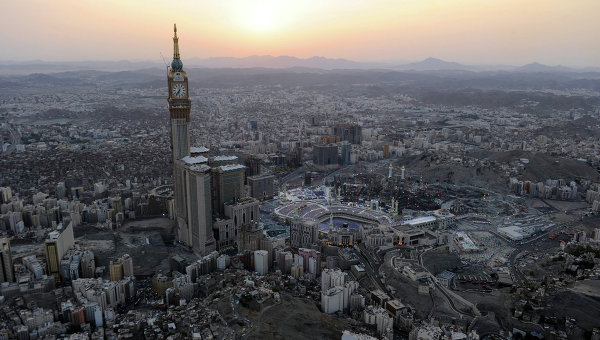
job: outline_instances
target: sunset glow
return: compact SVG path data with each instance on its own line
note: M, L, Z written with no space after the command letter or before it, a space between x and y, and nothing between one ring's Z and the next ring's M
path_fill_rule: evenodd
M561 1L557 0L496 0L492 1L470 0L363 0L291 1L257 0L199 1L185 0L165 2L156 0L58 1L30 0L5 2L0 5L0 39L3 43L0 60L25 60L158 59L160 52L167 53L169 49L170 28L175 21L179 26L185 56L202 58L220 56L244 57L250 55L291 55L299 57L322 56L366 61L399 60L416 60L433 57L462 62L522 64L536 61L551 64L597 66L600 59L600 47L596 37L600 24L596 17L600 10L600 2L596 0Z

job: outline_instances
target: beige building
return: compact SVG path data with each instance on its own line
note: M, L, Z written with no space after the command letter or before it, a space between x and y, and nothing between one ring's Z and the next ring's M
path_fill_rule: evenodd
M50 232L48 238L45 242L45 250L47 269L47 274L55 276L55 281L60 281L60 272L61 260L63 256L74 244L74 239L72 223L70 222L65 228L61 223L55 231Z
M119 259L115 261L110 261L109 270L110 268L110 280L113 281L118 281L122 279L123 277L123 264L121 260L122 259Z

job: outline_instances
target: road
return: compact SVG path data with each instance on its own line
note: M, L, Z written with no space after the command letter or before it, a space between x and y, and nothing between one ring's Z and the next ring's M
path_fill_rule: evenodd
M305 167L301 166L282 178L280 182L280 190L283 190L284 186L290 181L297 178L299 176L306 171Z
M516 284L526 283L528 281L525 275L519 269L516 262L522 252L531 250L533 243L541 239L548 237L550 234L567 229L579 223L580 223L579 219L565 223L558 224L550 228L531 239L517 243L507 239L501 235L494 231L489 231L495 236L515 249L509 257L509 265L510 269L513 274L513 279Z
M5 155L9 155L16 150L16 145L21 143L21 136L18 131L17 131L7 124L5 127L10 133L11 135L11 144L5 152L1 154Z
M359 258L363 264L367 273L379 287L383 291L391 297L393 297L391 293L387 288L381 281L378 274L381 263L372 256L370 252L369 253L362 243L357 247L360 248L356 252ZM465 312L458 309L454 303L453 299L443 286L439 285L433 278L433 276L430 272L429 274L438 289L443 294L452 310L458 314L473 318L476 316L472 313ZM422 265L422 252L419 256L419 261ZM391 264L392 269L394 264ZM423 268L427 270L424 266Z
M422 255L429 251L437 249L438 248L431 248L420 253L418 257L419 263L423 269L427 272L437 288L443 294L452 310L456 312L456 313L460 315L464 315L472 318L476 316L475 314L462 311L457 308L454 303L453 299L450 295L446 290L445 286L440 285L433 275L423 264Z
M363 265L367 273L381 290L387 294L391 296L391 294L386 287L379 277L379 268L381 264L378 260L374 259L370 253L365 247L364 244L361 243L354 249L356 254Z

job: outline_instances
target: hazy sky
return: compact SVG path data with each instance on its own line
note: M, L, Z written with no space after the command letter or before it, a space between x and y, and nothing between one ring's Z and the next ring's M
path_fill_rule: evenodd
M534 61L552 65L561 64L571 66L600 66L600 0L294 0L170 0L1 0L0 5L0 60L30 60L37 59L54 61L77 60L160 60L160 51L170 60L172 52L172 26L175 21L178 25L182 58L227 56L242 57L250 55L290 55L300 57L320 56L366 61L419 60L430 56L465 63L484 63L524 64Z

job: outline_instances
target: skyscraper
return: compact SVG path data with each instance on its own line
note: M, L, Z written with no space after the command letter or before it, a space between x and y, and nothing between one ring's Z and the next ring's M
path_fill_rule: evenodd
M190 155L189 131L189 127L191 104L189 97L188 84L188 79L185 71L183 71L183 64L180 58L176 24L175 24L173 41L174 45L174 51L173 58L170 69L168 73L168 84L169 94L168 99L170 115L171 141L173 163L177 160Z
M62 224L57 227L57 230L49 233L48 238L45 242L45 249L47 269L47 275L54 275L56 281L60 281L60 264L63 256L74 244L74 239L72 223L70 221L67 227L63 228Z
M0 282L14 282L15 280L14 270L11 251L10 242L8 238L2 238L0 241Z
M336 123L333 128L333 134L339 137L341 141L347 141L353 144L361 144L361 138L362 130L361 126L355 123Z
M188 79L180 57L176 25L174 27L174 35L173 39L174 47L173 59L168 74L168 100L170 115L170 122L172 157L174 180L174 195L175 217L177 228L177 240L190 248L199 255L205 255L216 249L212 229L211 192L210 167L204 163L208 160L200 155L192 158L190 154L189 127L191 103L189 98Z

